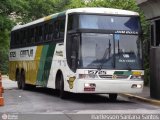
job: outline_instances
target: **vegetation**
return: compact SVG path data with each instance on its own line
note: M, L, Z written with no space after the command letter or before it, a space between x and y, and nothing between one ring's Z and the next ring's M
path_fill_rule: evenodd
M147 45L148 47L148 23L147 23L143 14L138 7L135 2L135 0L28 0L1 0L0 9L0 69L5 75L8 71L8 57L10 32L12 27L18 23L19 23L23 24L34 20L45 16L51 14L62 11L67 9L81 7L105 7L123 9L135 11L140 13L142 26L144 35L142 40L144 47L145 50ZM144 63L146 73L145 78L146 82L144 83L148 83L149 68L148 59L149 54L147 51L144 56L145 56L145 65Z

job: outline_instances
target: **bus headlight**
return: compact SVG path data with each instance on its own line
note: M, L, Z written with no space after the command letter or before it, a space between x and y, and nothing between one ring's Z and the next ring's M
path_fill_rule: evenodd
M92 78L97 78L99 77L95 74L79 74L79 79L92 79L90 78L94 79Z
M141 88L144 87L140 84L134 84L130 87L133 88Z

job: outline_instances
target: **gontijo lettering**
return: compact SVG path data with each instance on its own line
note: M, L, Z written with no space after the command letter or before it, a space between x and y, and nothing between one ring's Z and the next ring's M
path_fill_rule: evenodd
M20 57L33 57L33 49L29 49L31 50L21 50L20 53Z

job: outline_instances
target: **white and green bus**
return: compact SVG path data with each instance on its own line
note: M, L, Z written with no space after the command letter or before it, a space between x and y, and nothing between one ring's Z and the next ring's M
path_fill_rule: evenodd
M124 10L108 8L78 8L74 9L70 9L63 12L54 14L23 25L19 25L14 27L11 32L10 52L9 59L9 79L17 81L19 89L25 89L29 85L46 87L55 89L59 91L60 97L64 98L67 92L93 94L93 93L100 94L109 94L110 99L116 100L118 93L138 93L142 91L143 87L143 77L144 73L142 65L142 50L140 38L141 34L141 28L139 14L135 12Z

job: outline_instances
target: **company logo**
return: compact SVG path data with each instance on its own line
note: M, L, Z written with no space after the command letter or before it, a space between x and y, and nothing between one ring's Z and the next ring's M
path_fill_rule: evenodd
M8 115L6 114L2 114L2 120L7 120L8 119Z
M73 89L74 82L76 78L77 77L70 77L68 81L67 79L69 86L70 87L68 88Z
M16 57L16 51L12 51L11 53L10 51L10 57Z
M56 51L56 55L59 56L63 56L63 51Z
M33 49L29 49L25 50L21 50L20 53L20 57L33 57Z
M130 57L129 54L123 54L124 59L125 58L129 58Z
M102 75L106 75L108 73L106 71L100 70L102 71L96 70L88 70L88 74L95 74Z
M18 120L18 115L16 114L4 114L6 113L2 114L1 118L2 116L2 120Z
M117 75L113 75L112 78L113 79L117 79Z

